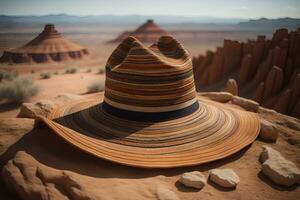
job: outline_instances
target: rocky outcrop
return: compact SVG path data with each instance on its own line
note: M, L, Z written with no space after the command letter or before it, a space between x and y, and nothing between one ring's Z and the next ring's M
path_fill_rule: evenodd
M224 40L223 47L218 47L216 52L208 52L205 56L201 55L194 59L193 63L195 76L194 75L197 92L203 90L208 91L223 90L228 91L226 85L226 79L231 78L237 80L237 86L240 96L249 98L255 100L261 105L265 107L274 109L278 112L300 118L300 104L299 100L300 96L300 30L290 32L286 29L279 29L273 35L271 40L265 38L265 36L258 36L256 40L249 40L246 42L241 42L228 40Z
M288 187L298 183L300 183L300 170L294 163L290 161L285 159L279 152L275 150L270 147L265 146L263 151L260 157L260 161L262 162L262 170L261 168L262 173L270 179L275 183L279 185L286 186Z
M199 171L195 171L193 172L189 172L182 174L179 180L179 182L188 187L190 187L198 189L202 189L206 184L206 179L204 175L200 172Z
M235 188L238 184L240 181L240 180L237 174L231 169L214 169L210 171L209 179L214 183L225 188Z
M3 168L1 175L1 177L6 184L8 186L17 193L19 197L25 200L48 199L75 199L79 200L94 199L108 200L115 199L149 199L172 200L177 200L179 199L175 193L171 190L163 180L161 180L150 178L141 180L137 179L126 179L116 178L108 179L85 176L71 171L57 169L43 165L36 160L30 155L20 150L13 159L9 161Z

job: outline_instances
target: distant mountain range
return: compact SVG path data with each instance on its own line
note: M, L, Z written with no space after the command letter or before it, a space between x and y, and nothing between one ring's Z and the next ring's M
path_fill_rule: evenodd
M161 24L186 23L204 23L225 24L231 24L238 23L242 21L246 21L245 19L237 18L229 18L209 17L205 16L197 17L199 16L194 17L182 16L161 16L131 15L110 15L88 16L75 16L63 14L59 14L55 15L33 16L14 16L0 15L0 23L6 22L19 23L95 23L111 25L115 25L124 24L128 25L135 24L139 24L144 22L148 19L152 19Z
M82 24L86 25L94 25L104 27L135 27L143 23L148 19L152 19L157 23L167 29L174 30L174 29L183 30L254 30L258 29L261 30L272 30L283 27L293 30L300 27L300 19L290 18L269 19L265 18L255 19L229 18L198 16L193 17L181 16L155 16L133 15L126 15L122 16L112 15L86 16L75 16L63 14L56 15L32 16L14 16L0 15L0 29L4 30L5 29L28 26L26 27L33 27L42 26L47 23L53 23L57 25L71 25L75 24L78 25Z

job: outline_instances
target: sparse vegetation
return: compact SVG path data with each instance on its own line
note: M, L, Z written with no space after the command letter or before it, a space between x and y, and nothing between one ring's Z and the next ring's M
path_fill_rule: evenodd
M87 73L89 73L93 71L91 69L87 69L86 72Z
M105 72L105 68L101 68L98 70L98 74L104 74Z
M56 71L52 74L57 75L60 73Z
M88 87L88 93L93 93L103 91L105 87L105 83L102 81L95 81L91 83Z
M70 67L66 69L65 73L68 74L72 74L77 73L78 70L77 67Z
M0 82L3 81L10 81L17 77L18 75L18 74L13 72L2 70L0 70Z
M15 78L14 78L10 81L6 81L0 85L0 99L2 100L6 100L12 103L21 103L28 99L29 98L34 96L38 94L39 90L38 86L35 84L34 80L30 77L17 77Z
M40 74L41 78L44 79L50 79L52 75L50 72L43 72L41 73Z

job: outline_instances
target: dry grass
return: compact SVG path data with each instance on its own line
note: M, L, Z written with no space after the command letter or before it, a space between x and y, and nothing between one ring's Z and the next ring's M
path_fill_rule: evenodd
M65 73L68 74L73 74L77 73L78 70L77 67L70 67L66 69Z
M103 91L105 87L105 83L102 81L95 81L91 83L88 87L88 93L92 93L99 92Z
M21 103L34 96L38 94L39 90L39 88L31 77L17 77L13 79L12 80L3 82L0 86L0 99L2 100L6 100L11 103Z
M52 75L51 72L43 72L41 73L40 74L41 78L44 79L50 79Z

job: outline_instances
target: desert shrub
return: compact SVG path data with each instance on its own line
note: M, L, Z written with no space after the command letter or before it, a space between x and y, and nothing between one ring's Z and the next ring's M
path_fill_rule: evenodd
M31 74L35 74L35 70L31 70Z
M105 68L101 68L98 70L98 74L104 74L105 72Z
M7 81L0 85L0 99L3 100L7 100L12 103L21 103L28 99L29 98L34 96L38 94L39 90L39 88L31 77L17 77L10 81Z
M87 73L89 73L93 71L91 69L87 69L86 72Z
M105 87L105 85L103 81L95 81L91 83L88 87L88 93L93 93L103 91Z
M56 71L52 74L57 75L60 73Z
M68 74L72 74L77 73L78 69L75 67L70 67L66 69L65 73Z
M4 80L6 81L10 81L17 77L18 75L18 74L13 72L2 70L0 70L0 81Z
M40 73L41 78L44 79L50 79L52 75L51 74L50 72L44 72Z

